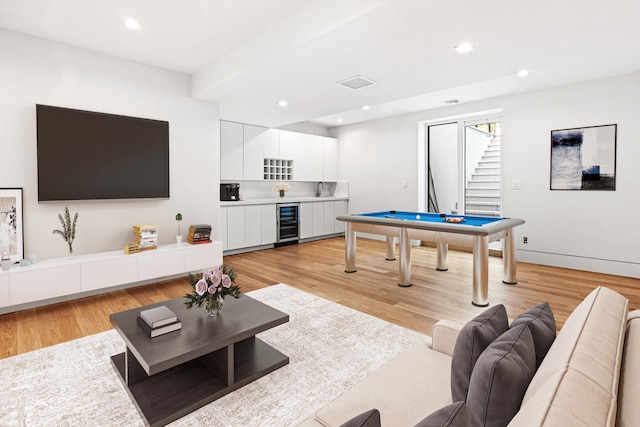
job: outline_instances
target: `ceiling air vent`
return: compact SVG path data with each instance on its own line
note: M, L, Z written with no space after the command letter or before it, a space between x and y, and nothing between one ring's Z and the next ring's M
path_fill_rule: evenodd
M338 82L337 83L351 89L356 90L376 84L377 83L362 76L357 76Z

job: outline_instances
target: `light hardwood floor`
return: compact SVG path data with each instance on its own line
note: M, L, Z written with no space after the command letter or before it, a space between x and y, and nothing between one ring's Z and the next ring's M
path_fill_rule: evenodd
M359 239L357 243L357 273L344 273L344 241L341 237L325 240L224 257L224 262L238 271L237 281L244 293L281 282L327 299L425 334L430 335L434 323L441 319L465 322L485 310L471 305L472 254L463 252L449 251L449 272L435 271L436 253L434 248L424 247L414 248L412 254L412 288L397 287L398 261L384 261L385 242ZM111 329L109 314L182 296L190 290L186 277L8 314L0 315L0 359ZM540 302L547 301L551 304L559 329L575 306L595 287L603 284L630 298L630 309L640 309L640 279L628 278L518 262L518 285L510 286L502 283L502 259L491 257L489 268L489 299L491 305L503 303L511 317Z

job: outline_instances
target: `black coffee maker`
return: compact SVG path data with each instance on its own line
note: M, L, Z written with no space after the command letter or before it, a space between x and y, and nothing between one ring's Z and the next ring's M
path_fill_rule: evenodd
M225 184L220 184L220 201L236 201L240 200L240 183L227 183Z

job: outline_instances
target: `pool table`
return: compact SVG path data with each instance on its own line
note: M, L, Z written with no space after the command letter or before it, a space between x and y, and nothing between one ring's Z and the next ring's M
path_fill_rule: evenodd
M395 259L395 237L399 238L399 286L406 287L411 286L411 239L437 243L437 270L446 271L448 244L473 248L473 289L472 304L478 306L488 306L488 269L489 243L503 238L503 282L507 284L516 284L516 265L514 227L525 223L523 219L440 214L389 210L381 212L337 216L337 220L346 222L345 237L346 272L351 273L356 271L356 232L384 235L387 241L386 259L391 260Z

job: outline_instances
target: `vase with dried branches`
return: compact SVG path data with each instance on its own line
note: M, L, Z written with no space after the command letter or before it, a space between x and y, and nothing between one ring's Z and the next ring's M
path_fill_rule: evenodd
M68 207L65 206L64 214L57 214L62 227L61 231L60 229L53 230L53 233L61 235L62 237L67 243L69 247L69 253L73 255L73 247L72 249L73 240L75 239L76 225L78 217L78 213L76 212L73 218L72 222Z

